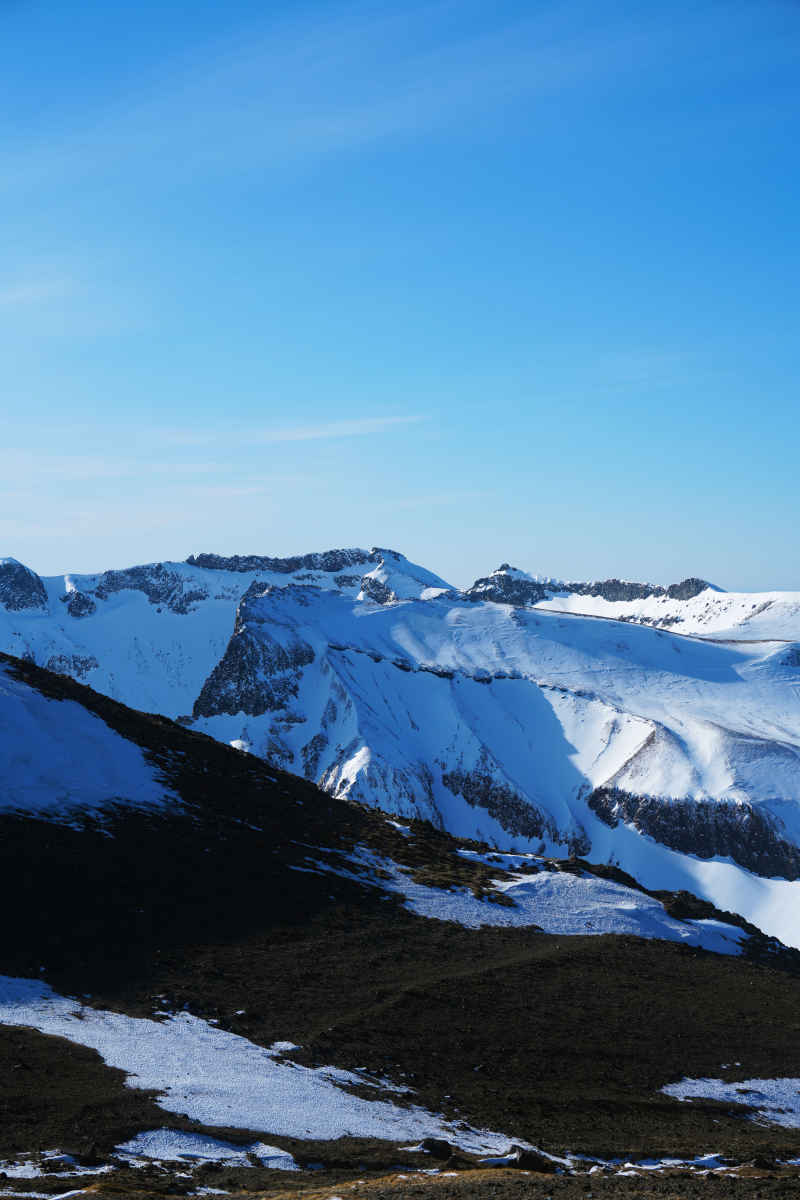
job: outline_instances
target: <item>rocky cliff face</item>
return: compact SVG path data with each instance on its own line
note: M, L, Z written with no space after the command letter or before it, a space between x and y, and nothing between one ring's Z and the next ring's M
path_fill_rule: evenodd
M240 713L256 716L285 709L289 701L297 695L300 674L303 668L315 660L312 647L291 632L281 641L266 628L255 603L269 593L271 589L254 582L243 597L237 612L234 631L222 658L204 684L194 706L193 717L204 717Z
M769 816L755 808L752 803L720 800L678 800L653 796L637 796L616 788L599 788L588 797L588 805L602 821L614 829L620 822L626 823L671 849L705 859L728 857L745 868L763 876L778 876L791 880L800 879L800 849L782 836Z
M188 565L208 569L230 571L241 573L259 572L285 574L292 574L298 571L319 571L331 574L380 562L385 551L374 547L369 551L362 549L335 549L323 552L282 558L254 555L221 556L211 553L203 553L189 556L186 561Z
M175 613L186 614L199 602L208 598L209 592L207 588L186 585L184 578L161 563L107 572L101 576L94 590L94 596L103 601L113 594L126 590L138 591L144 594L152 605L166 607ZM88 615L85 611L71 615Z
M464 594L470 599L481 601L487 600L522 606L533 606L556 595L565 594L599 597L612 602L627 602L655 597L683 600L691 599L711 585L699 578L688 578L679 583L667 586L625 581L614 578L590 582L568 582L535 579L505 563L489 576L478 579Z
M21 563L11 558L0 559L0 602L9 612L18 612L28 610L46 611L48 606L46 590L39 576Z

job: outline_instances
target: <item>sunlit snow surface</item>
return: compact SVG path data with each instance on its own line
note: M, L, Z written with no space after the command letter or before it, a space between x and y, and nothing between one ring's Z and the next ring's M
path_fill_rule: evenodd
M256 1142L242 1146L197 1133L189 1133L168 1129L161 1129L141 1133L116 1148L115 1155L134 1160L145 1158L161 1161L174 1161L183 1160L194 1164L210 1161L224 1161L226 1165L248 1167L252 1165L249 1154L258 1159L264 1167L285 1170L299 1170L293 1156L279 1148Z
M753 1110L753 1119L763 1123L773 1124L791 1128L800 1128L800 1078L750 1079L740 1082L728 1083L714 1078L686 1079L663 1087L661 1091L680 1100L709 1099L744 1105Z
M40 813L55 810L90 810L117 802L147 806L162 803L169 795L137 745L114 732L105 722L75 701L49 699L25 683L18 681L0 664L0 762L2 766L2 791L0 807Z
M423 917L454 922L474 930L483 926L536 927L549 934L576 935L627 934L640 937L680 942L723 954L740 955L741 942L745 935L742 929L716 920L677 920L668 915L659 901L639 891L596 876L546 870L493 880L493 888L514 902L509 906L477 898L466 887L446 890L416 883L404 869L363 849L351 857L354 867L353 878L366 878L357 871L363 867L378 886L406 897L406 907ZM463 856L481 861L481 856L462 851ZM503 856L508 866L516 856Z
M107 1064L127 1072L129 1086L159 1091L158 1104L168 1111L185 1114L205 1126L225 1126L287 1137L324 1140L350 1136L396 1141L440 1137L478 1154L508 1150L509 1139L503 1135L448 1122L418 1106L403 1108L382 1099L367 1100L343 1090L349 1085L386 1086L364 1075L335 1068L308 1068L277 1059L278 1052L260 1047L239 1036L214 1027L185 1011L158 1021L93 1009L61 996L41 981L0 976L0 1024L29 1027L97 1050Z

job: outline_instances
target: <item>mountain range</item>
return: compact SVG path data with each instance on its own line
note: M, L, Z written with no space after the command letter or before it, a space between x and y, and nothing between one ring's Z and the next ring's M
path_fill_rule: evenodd
M531 576L506 564L462 591L392 550L337 550L288 558L205 555L90 575L39 576L11 558L0 561L0 649L75 679L133 708L164 715L319 785L326 792L507 850L563 857L572 854L619 866L650 888L690 891L722 909L733 910L788 945L800 945L800 593L728 593L695 577L667 586L619 581L567 582Z

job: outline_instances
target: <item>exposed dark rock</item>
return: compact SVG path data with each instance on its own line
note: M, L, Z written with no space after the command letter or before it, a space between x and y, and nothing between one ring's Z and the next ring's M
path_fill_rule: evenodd
M670 585L667 589L668 598L683 600L687 600L692 598L707 588L711 586L708 582L695 577L690 577L679 583Z
M458 1148L445 1140L433 1137L427 1137L421 1141L420 1148L430 1154L436 1159L446 1160L458 1153Z
M782 838L764 814L748 802L696 800L634 795L617 788L599 788L588 797L588 805L602 821L614 829L620 821L632 824L639 830L672 849L706 859L716 856L728 856L743 867L765 876L780 876L792 880L800 878L800 849Z
M209 598L207 589L186 586L186 581L176 572L168 570L161 562L119 570L106 571L101 577L94 594L99 600L105 600L111 595L123 590L141 591L152 605L168 607L174 613L187 614L197 602Z
M61 601L65 603L69 615L78 619L92 615L96 610L96 604L94 598L87 593L78 590L74 590L64 594L60 597Z
M533 580L521 579L505 573L508 566L504 564L495 575L478 579L464 594L466 598L475 601L491 601L510 604L521 607L531 606L547 598L551 593L545 585Z
M99 666L98 660L93 655L59 654L50 657L46 664L46 668L51 671L81 680L85 679L89 672Z
M583 827L568 838L567 844L570 855L577 858L588 853L591 849L591 841Z
M555 837L555 832L541 812L522 797L508 785L497 780L489 768L487 756L484 752L477 766L468 772L458 767L442 774L442 782L454 795L460 795L473 807L482 807L512 835L528 837L542 837L545 831Z
M509 1164L523 1170L549 1174L554 1174L556 1170L556 1163L535 1151L518 1146L512 1145L508 1155L513 1161Z
M384 552L377 549L367 551L363 549L335 549L323 552L283 558L254 555L222 556L210 553L189 556L185 562L190 565L206 569L222 570L246 573L254 571L264 571L282 574L289 574L302 570L319 571L331 574L352 567L381 561Z
M259 581L254 581L247 589L237 609L233 634L222 658L206 680L194 705L193 712L194 717L243 712L251 716L282 709L296 696L303 667L314 661L314 650L294 633L289 633L285 644L280 641L266 627L259 602L270 595L272 588ZM302 597L303 588L297 587L296 592Z
M0 560L0 602L8 611L47 610L47 595L41 579L35 572L13 559Z
M321 730L302 748L302 755L304 774L307 779L315 780L318 772L319 762L322 755L329 743L328 735Z
M361 591L367 596L375 602L382 605L393 602L396 598L395 593L384 583L366 574L361 580Z
M601 581L585 582L559 582L550 580L545 582L519 577L509 573L513 569L503 563L493 575L479 579L464 594L466 598L479 601L487 600L521 606L532 606L555 595L564 593L597 597L613 602L630 601L652 597L667 597L671 599L688 600L711 585L698 578L690 578L667 587L645 583L630 582L614 578Z
M193 708L194 717L211 716L223 713L234 714L241 712L254 716L281 709L296 696L302 667L314 661L313 649L298 638L284 646L262 629L255 637L244 627L234 633L224 655L204 684Z

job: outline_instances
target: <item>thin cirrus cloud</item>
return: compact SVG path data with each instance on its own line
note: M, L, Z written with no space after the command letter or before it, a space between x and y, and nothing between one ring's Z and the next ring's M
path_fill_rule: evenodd
M388 433L421 423L425 418L420 414L361 418L287 427L237 429L223 432L216 430L197 430L173 431L162 435L162 442L176 446L194 446L211 444L242 445L288 443L348 438Z
M74 288L70 280L55 278L53 279L29 280L12 283L0 284L0 308L13 308L42 305L62 298L71 292Z
M47 174L88 173L99 168L139 170L144 159L164 170L185 173L189 168L276 165L440 129L475 112L485 112L544 95L578 90L647 70L669 59L678 22L702 35L704 21L717 5L705 1L665 17L630 6L615 21L593 21L590 6L577 24L575 7L546 4L520 18L514 15L453 33L453 3L438 2L376 12L371 6L335 6L327 20L320 14L258 25L226 39L213 41L140 73L138 89L125 94L108 94L106 82L90 107L62 115L37 146L27 141L0 158L0 189Z

